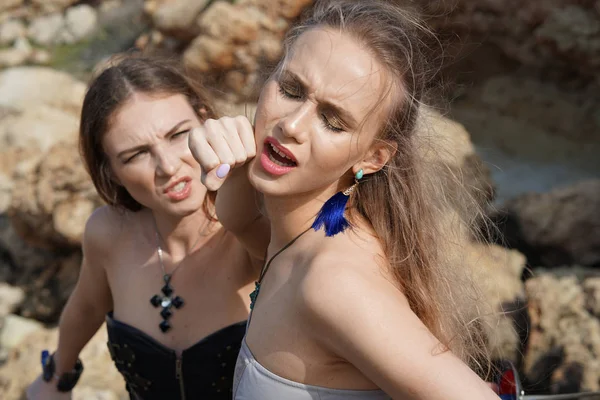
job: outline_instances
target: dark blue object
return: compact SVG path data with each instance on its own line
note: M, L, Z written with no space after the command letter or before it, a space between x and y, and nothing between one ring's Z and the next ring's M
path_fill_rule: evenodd
M328 199L320 210L312 226L312 227L316 232L324 226L327 238L333 236L343 231L350 226L350 225L344 215L349 196L342 192L338 192L329 199Z
M50 355L49 351L47 350L43 350L41 353L41 362L42 366L45 366L48 359Z

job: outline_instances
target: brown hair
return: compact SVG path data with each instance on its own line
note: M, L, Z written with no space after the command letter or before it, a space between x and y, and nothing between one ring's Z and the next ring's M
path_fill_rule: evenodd
M107 204L133 211L139 211L144 207L134 199L124 187L114 182L109 161L102 144L103 138L109 129L112 119L116 113L136 92L155 94L183 94L200 119L217 118L215 110L207 95L206 90L197 82L188 77L177 64L165 59L128 55L117 57L109 63L89 85L83 104L80 123L79 147L84 162L99 195ZM209 192L202 207L209 217L212 213L208 211L214 203L214 193Z
M442 175L432 170L441 163L427 162L422 148L424 136L417 134L417 126L424 114L421 105L435 72L429 56L435 50L430 43L439 43L433 34L410 9L393 1L380 1L320 0L300 24L287 33L284 57L276 73L281 71L296 39L309 30L320 27L329 28L349 35L363 45L385 68L391 85L380 104L387 98L391 99L387 119L382 123L377 138L390 144L397 152L383 169L364 178L353 193L350 204L371 224L382 244L397 285L407 298L412 309L444 346L481 373L486 373L490 366L485 334L480 325L473 323L474 310L467 310L472 302L481 297L467 270L463 266L451 261L444 252L449 251L453 233L448 227L457 223L444 224L449 215L465 216L456 210L457 206L468 207L474 215L481 207L468 199L460 185L449 190L448 173ZM461 232L474 221L465 221L458 225ZM458 197L458 202L447 198L448 194Z

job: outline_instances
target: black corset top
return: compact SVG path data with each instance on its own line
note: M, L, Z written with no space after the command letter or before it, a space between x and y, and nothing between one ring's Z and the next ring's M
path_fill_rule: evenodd
M246 321L242 321L216 331L185 350L178 357L176 352L160 343L139 329L114 319L111 312L106 316L108 336L108 348L117 368L125 379L127 389L132 399L154 400L163 399L183 400L187 399L230 400L232 396L232 389L234 369L237 357L245 331Z

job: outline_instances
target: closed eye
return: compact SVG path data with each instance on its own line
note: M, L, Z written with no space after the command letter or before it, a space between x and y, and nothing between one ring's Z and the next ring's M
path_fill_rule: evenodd
M278 82L278 89L280 94L284 97L295 100L300 100L303 96L302 90L298 85L287 82Z
M321 113L321 117L322 121L324 127L329 130L335 132L342 132L345 130L344 129L339 122L338 120L337 122L335 117L328 117L326 113Z
M147 153L147 150L141 150L131 155L133 156L128 157L124 162L126 164L134 160Z
M190 131L190 129L186 129L175 133L171 136L171 139L175 139L183 136L189 133Z

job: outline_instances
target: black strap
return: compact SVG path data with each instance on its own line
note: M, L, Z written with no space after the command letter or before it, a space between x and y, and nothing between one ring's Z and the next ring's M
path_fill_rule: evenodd
M274 259L284 251L294 244L296 241L312 228L313 227L309 227L309 228L302 232L285 245L270 258L263 267L259 276L258 284L260 284Z
M273 255L265 264L261 270L259 277L259 279L256 283L258 288L258 292L254 301L254 304L256 304L258 297L260 293L260 286L264 277L266 274L271 264L276 257L291 246L301 237L310 230L313 228L309 227L294 238ZM246 333L248 332L250 324L252 318L253 310L251 310L246 327Z

